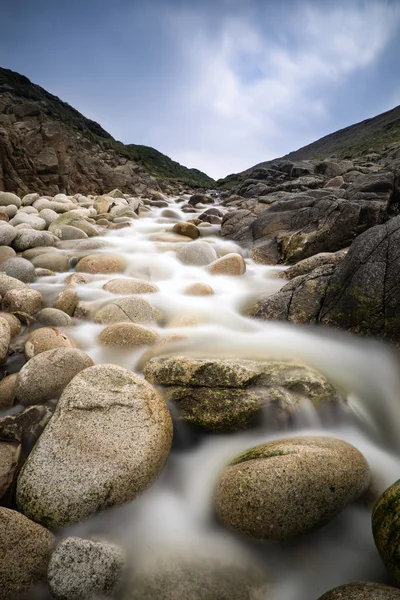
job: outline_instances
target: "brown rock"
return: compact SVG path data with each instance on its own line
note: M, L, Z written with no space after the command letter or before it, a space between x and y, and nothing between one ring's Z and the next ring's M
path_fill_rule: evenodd
M211 286L207 284L202 282L197 282L199 283L195 283L188 286L183 293L186 295L197 296L214 295L214 291Z
M239 276L243 275L246 271L246 262L240 254L233 253L229 253L213 262L208 267L208 271L213 275L220 275Z
M5 408L9 408L14 405L15 391L15 385L17 377L17 373L14 373L3 378L0 382L0 410Z
M28 360L45 351L57 348L76 348L77 346L73 340L64 333L53 327L41 327L43 328L36 329L29 335L24 348L26 358Z
M14 289L7 292L2 301L2 310L7 312L16 313L21 321L28 324L32 317L43 307L44 303L43 297L39 291L26 287L21 289Z
M171 232L184 236L186 236L192 239L196 239L201 235L198 229L193 223L185 222L179 222L174 225Z
M100 273L122 273L125 269L125 262L123 258L117 255L110 255L100 254L98 255L89 255L81 259L76 266L76 270L86 273L91 273L95 274Z
M109 281L103 285L103 289L112 293L117 294L124 294L128 295L135 294L154 293L159 291L158 286L150 282L144 281L137 279L124 279L114 279Z
M121 323L113 323L104 329L99 336L99 342L104 345L114 346L124 348L132 348L153 345L157 340L157 334L150 329L134 323L126 322Z

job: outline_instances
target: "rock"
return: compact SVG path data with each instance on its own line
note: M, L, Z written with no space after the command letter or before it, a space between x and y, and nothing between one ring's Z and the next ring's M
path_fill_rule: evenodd
M96 227L89 222L83 215L75 211L71 211L60 215L50 224L49 228L49 232L54 234L61 239L63 234L63 230L65 226L71 226L81 230L88 236L90 237L99 235L99 232Z
M317 600L400 600L400 589L378 583L362 582L356 582L354 583L349 583L338 587L326 593Z
M1 440L0 443L0 499L3 499L12 484L16 470L17 470L21 453L21 446L13 443Z
M36 277L35 273L35 269L31 262L23 258L18 257L14 257L4 260L0 265L1 271L5 272L8 276L13 277L25 283L30 283L34 281Z
M18 208L14 205L7 205L9 206L5 206L1 207L1 212L6 214L9 218L10 219L14 217L17 213L18 212Z
M199 204L214 204L214 199L210 196L203 194L195 194L190 197L188 204L192 206L196 206Z
M165 328L172 328L191 327L199 325L205 323L205 318L201 315L194 312L187 311L176 315L169 319L165 325Z
M46 252L35 257L31 259L32 264L35 267L47 269L56 272L63 272L68 271L69 267L68 260L66 256L60 253L54 253Z
M9 246L13 241L17 235L17 230L12 226L5 222L1 221L0 226L0 245L3 246Z
M85 273L102 273L106 274L111 273L120 273L124 271L126 266L125 261L123 258L117 255L112 255L101 254L97 255L89 255L81 259L76 266L76 270Z
M16 216L11 219L10 224L15 227L22 224L26 224L30 225L32 229L39 231L46 229L46 224L45 220L37 216L31 214L27 214L23 212L18 212Z
M69 326L73 324L73 320L68 314L61 310L54 308L43 308L36 316L37 320L43 325L47 325L49 326L56 327Z
M50 209L42 209L39 213L39 217L43 219L46 223L47 227L49 227L53 221L57 219L58 215L54 210Z
M6 408L10 408L14 403L15 394L14 392L17 375L18 374L14 373L3 378L0 382L0 410Z
M98 339L101 344L110 346L114 346L124 348L133 348L151 345L155 343L158 337L156 333L150 329L134 323L126 322L121 323L114 323L105 328L100 334Z
M62 225L57 228L57 236L62 240L68 240L85 239L89 237L87 233L81 229L77 227L70 225Z
M83 284L87 284L89 282L89 278L86 274L82 273L72 273L72 274L68 276L65 280L65 284L68 286L74 286Z
M208 557L181 555L173 554L167 557L155 557L134 569L123 600L130 600L203 600L263 600L270 597L268 593L269 585L265 572L257 565L242 556L240 561L218 556L214 551Z
M103 289L112 293L117 294L124 294L128 295L135 294L154 293L159 291L158 286L153 283L131 278L133 279L114 279L109 281L103 285Z
M79 301L75 309L74 314L74 318L84 320L92 320L93 315L95 311L94 307L92 302Z
M64 333L53 327L42 327L31 332L29 335L24 348L26 358L28 360L41 353L56 348L77 348L75 342Z
M0 221L5 221L5 222L9 221L9 217L7 213L1 210L0 211Z
M48 407L42 406L32 406L16 414L10 415L0 418L0 435L1 439L10 441L21 445L23 457L26 458L31 451L47 424L51 420L52 413Z
M51 557L48 569L48 582L53 597L57 600L95 600L101 597L114 598L121 586L124 574L125 560L123 551L117 546L107 541L97 541L87 540L75 537L68 537L59 544Z
M28 230L24 229L18 231L12 243L14 249L19 252L22 252L28 249L43 246L54 246L56 239L50 232L44 231Z
M16 256L16 253L11 247L7 246L0 246L0 263L4 260L11 258Z
M177 257L181 262L187 265L192 265L201 266L208 265L217 259L217 255L213 247L208 243L204 241L195 241L191 243L184 245L178 250Z
M318 528L329 522L349 503L360 497L368 488L370 481L370 472L368 464L363 456L356 448L339 439L324 437L295 437L267 443L247 451L233 460L221 473L215 492L215 505L218 517L225 525L258 539L286 540Z
M243 275L246 271L246 262L240 254L230 253L216 260L209 265L207 270L213 275L220 275L239 276Z
M121 190L117 188L115 188L106 195L114 199L116 198L120 198L124 199L125 197L125 196Z
M27 289L27 287L24 283L17 279L13 277L11 277L4 273L0 273L0 296L5 296L8 291L19 289Z
M200 236L200 233L197 227L191 223L183 222L179 222L172 227L172 232L184 236L186 236L194 240Z
M211 286L207 284L202 282L198 282L190 285L185 289L183 293L186 295L196 296L213 295L214 295L214 291Z
M162 232L151 235L150 240L154 242L158 242L175 244L180 243L187 243L192 241L192 238L174 233L170 232Z
M62 394L53 417L31 453L19 476L17 490L17 505L27 515L52 527L63 527L80 521L108 507L119 505L132 500L152 483L163 468L171 447L172 435L172 422L164 402L156 390L132 372L117 366L103 364L86 369L74 378Z
M124 298L115 300L98 310L95 314L94 320L98 323L109 324L123 322L129 322L138 323L156 321L160 320L161 316L160 311L153 306L147 299L132 295Z
M16 401L26 406L43 403L53 398L57 398L66 386L78 373L94 364L91 358L80 349L60 347L42 352L30 359L22 368L19 372L15 388L15 395Z
M320 253L300 261L295 265L286 270L281 274L282 278L290 280L294 279L296 277L304 275L309 273L318 267L323 266L328 264L337 265L345 258L347 252L346 250L342 250L335 253Z
M341 175L337 175L328 181L327 182L324 186L324 188L335 187L341 187L345 182L342 176Z
M400 530L398 522L398 515L400 504L400 480L398 480L387 489L379 498L374 508L372 516L372 527L375 543L382 559L386 567L398 586L400 580L400 562L397 550L400 537Z
M35 268L35 273L36 277L44 277L55 276L56 274L55 272L48 269L40 268Z
M14 315L6 312L0 312L0 318L5 319L8 323L10 327L10 331L11 339L18 335L21 331L22 327L20 320Z
M53 308L57 309L65 313L70 316L73 316L79 299L77 291L72 287L67 287L58 295L53 304Z
M7 360L8 356L8 350L11 340L11 329L9 324L7 320L1 317L0 318L0 364L4 364Z
M45 578L46 572L52 549L53 541L53 535L43 527L31 521L21 514L15 511L0 507L0 553L2 557L0 564L0 597L6 599L14 598L23 593L31 590L41 581Z
M30 261L36 257L40 255L42 255L46 253L54 253L55 249L52 247L46 246L48 247L44 246L43 247L39 246L40 247L32 248L26 250L22 253L22 257Z
M20 289L13 289L7 292L2 301L2 310L7 312L16 313L22 322L29 322L32 316L33 316L43 307L44 301L40 292L27 287Z
M32 205L35 200L39 199L39 197L40 197L38 193L29 193L31 194L26 194L22 199L21 204L22 202L22 206L28 206Z
M21 205L21 199L16 195L10 192L6 192L2 191L4 192L0 192L0 206L6 206L13 205L17 207L18 209Z

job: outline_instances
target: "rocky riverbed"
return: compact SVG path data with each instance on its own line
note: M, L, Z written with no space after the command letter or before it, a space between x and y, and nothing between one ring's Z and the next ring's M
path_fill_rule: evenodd
M388 346L347 334L264 319L287 300L294 311L294 293L310 282L309 271L330 279L335 266L358 260L357 239L348 255L336 241L328 256L320 256L317 235L312 258L303 240L286 244L298 264L287 269L264 231L264 246L251 238L230 240L226 228L240 217L234 200L222 202L218 195L184 194L168 197L156 192L134 197L116 189L103 196L0 193L0 357L2 368L0 395L0 599L22 598L72 600L95 598L180 600L187 599L279 600L400 599L400 564L398 553L399 458L398 358ZM371 217L378 222L372 249L383 242L393 252L397 219L379 225L380 198ZM275 265L264 264L273 250Z

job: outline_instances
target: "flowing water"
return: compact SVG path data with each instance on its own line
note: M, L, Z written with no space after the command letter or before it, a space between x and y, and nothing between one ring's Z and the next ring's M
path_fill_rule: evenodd
M316 328L253 320L244 316L247 308L258 296L275 293L285 282L276 276L283 267L258 266L235 244L218 237L219 226L201 228L202 239L211 243L220 256L229 252L240 252L246 258L247 272L243 277L211 276L204 268L184 265L176 258L177 243L151 241L154 234L167 230L172 224L163 215L164 209L155 209L133 222L131 227L110 232L106 236L108 247L94 251L118 254L125 258L127 265L124 275L89 275L90 283L76 287L80 299L99 307L117 297L101 288L111 278L131 276L155 282L161 291L143 296L164 313L164 324L184 314L196 315L197 324L187 327L153 327L161 339L176 332L183 338L170 346L171 353L184 356L237 357L249 359L285 358L303 361L321 371L348 399L351 411L318 411L305 404L292 422L276 429L267 421L246 432L221 435L199 434L183 424L175 423L175 444L163 474L149 490L129 505L103 513L62 533L62 535L107 535L123 544L134 562L159 553L204 553L209 556L231 557L244 564L248 560L261 563L269 575L272 585L267 597L271 600L313 600L329 589L350 581L363 580L387 582L387 576L374 545L371 530L371 508L359 503L348 507L328 525L316 532L285 543L253 541L228 531L216 522L212 507L213 486L219 471L227 461L244 449L275 438L299 434L332 435L348 441L361 450L371 465L375 492L379 494L400 476L400 419L399 400L400 386L398 361L394 351L384 344ZM140 372L141 358L144 351L112 350L98 345L97 337L104 326L77 320L74 327L64 329L96 363L113 363ZM33 286L41 291L49 305L64 287L68 272L52 277L43 277ZM209 296L189 296L182 293L193 282L204 282L211 285L216 294ZM180 214L180 221L197 217L179 210L185 199L179 198L171 208ZM72 242L65 245L68 253L74 247Z

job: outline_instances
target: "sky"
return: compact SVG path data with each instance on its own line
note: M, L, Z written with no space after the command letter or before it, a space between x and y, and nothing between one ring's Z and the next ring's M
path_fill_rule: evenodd
M23 74L100 124L121 142L150 145L186 166L198 168L215 178L242 171L260 162L276 158L314 141L322 136L400 105L400 0L308 0L0 0L0 65Z

